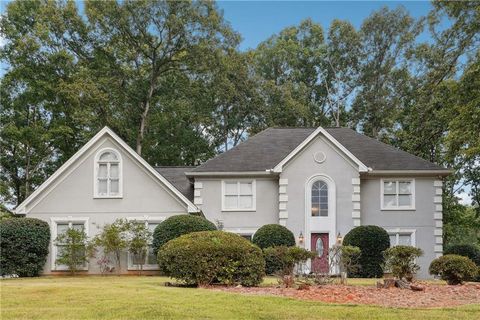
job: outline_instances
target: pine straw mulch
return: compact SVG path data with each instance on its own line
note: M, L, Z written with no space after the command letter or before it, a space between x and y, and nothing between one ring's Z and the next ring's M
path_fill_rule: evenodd
M210 289L243 294L282 296L305 300L318 301L330 303L375 305L387 307L416 308L421 308L450 307L468 304L480 303L480 283L467 283L463 285L452 286L448 285L439 285L424 283L419 283L425 287L425 291L414 291L407 289L392 288L388 289L378 288L371 286L332 285L316 286L312 286L305 290L300 290L293 288L269 287L239 287L211 286Z

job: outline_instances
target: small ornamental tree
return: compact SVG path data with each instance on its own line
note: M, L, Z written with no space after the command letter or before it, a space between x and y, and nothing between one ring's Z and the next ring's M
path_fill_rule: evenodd
M131 222L128 228L129 235L128 252L132 255L134 264L139 265L139 275L143 271L143 267L146 261L148 249L149 242L151 238L152 234L149 230L144 223Z
M257 230L253 237L252 242L258 246L263 249L270 247L281 246L286 246L288 247L296 245L295 238L293 234L290 230L283 226L276 224L269 224L263 226Z
M49 251L50 237L50 228L47 222L33 218L11 218L0 221L0 271L1 275L10 275L15 274L24 277L38 276L45 265L47 256Z
M88 255L87 251L88 247L88 239L86 234L83 229L79 230L71 228L70 227L67 231L57 236L55 243L59 251L57 257L55 264L60 265L66 265L71 273L75 275L77 271L83 267L88 261Z
M349 275L355 277L362 277L366 278L379 277L383 276L383 269L384 261L383 252L390 247L390 241L388 233L381 227L370 225L362 226L356 227L346 234L343 241L343 245L358 247L361 251L361 255L359 261L360 266L357 271L349 273Z
M284 275L293 275L294 268L296 264L304 262L315 257L315 253L295 246L288 247L284 246L277 246L275 247L269 247L264 249L263 252L266 264L266 273L270 275L275 274L283 276Z
M449 285L454 285L461 284L465 281L471 280L475 278L479 272L477 267L474 262L470 259L459 255L452 255L445 255L435 259L431 263L429 269L430 274L440 276L442 280L446 280Z
M105 225L101 233L96 236L92 241L96 247L101 247L103 251L104 255L112 255L114 259L117 268L116 272L119 274L121 269L121 253L128 249L129 245L129 222L124 219L117 219L114 223Z
M357 272L360 266L359 263L361 252L360 248L352 246L341 245L340 248L339 267L341 275L341 280L342 284L346 283L345 277L347 274Z
M204 218L199 216L189 215L176 215L168 218L156 227L153 234L153 248L154 254L157 254L159 248L171 240L183 235L194 232L205 231L213 231L217 230L215 224Z
M284 246L276 246L274 247L269 247L264 249L263 252L266 263L266 271L270 274L274 274L278 279L279 283L288 288L294 285L295 281L294 273L294 269L297 264L306 262L307 260L315 257L315 253L295 246L288 247Z
M393 275L399 279L405 279L409 281L413 278L413 275L421 268L415 263L415 259L421 256L423 253L422 249L411 246L408 246L398 245L400 246L395 246L384 251L385 263L385 269L390 271Z

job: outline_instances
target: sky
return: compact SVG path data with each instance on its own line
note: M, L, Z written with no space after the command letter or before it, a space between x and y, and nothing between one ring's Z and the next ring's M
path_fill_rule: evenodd
M361 26L362 21L374 11L386 6L392 9L402 5L416 18L427 15L433 5L428 1L218 1L218 6L223 11L225 19L230 22L231 26L242 35L243 40L240 46L242 50L254 48L261 42L288 26L297 25L306 18L310 18L315 22L320 23L326 31L333 19L349 20L357 28ZM429 37L425 33L422 37Z
M386 6L392 9L402 5L415 18L426 16L432 7L430 1L217 1L219 9L223 11L224 17L231 25L233 29L241 34L243 40L240 45L240 50L247 50L255 47L261 42L285 28L294 25L298 25L302 20L310 18L315 22L320 23L326 31L333 19L349 20L357 28L361 26L362 21L374 11ZM8 0L0 0L0 15L5 11ZM421 41L429 41L429 34L425 32L417 39ZM463 202L470 202L469 196L465 192L459 195ZM77 1L81 9L83 8L82 1ZM0 36L0 46L5 42ZM6 65L0 64L0 68L4 69ZM5 72L0 70L0 76Z

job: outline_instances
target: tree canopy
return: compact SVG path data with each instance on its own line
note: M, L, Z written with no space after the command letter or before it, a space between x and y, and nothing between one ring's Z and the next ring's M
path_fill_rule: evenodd
M82 14L74 1L34 1L10 1L0 21L0 33L6 44L0 49L0 59L7 67L0 80L0 144L1 148L0 195L3 203L11 208L20 203L103 126L108 125L152 165L196 165L269 126L346 126L456 171L444 183L445 239L459 242L456 232L478 225L480 216L480 3L475 1L450 2L434 0L431 12L424 17L414 18L402 6L392 9L385 7L371 13L357 29L349 21L333 20L326 30L318 23L309 19L280 31L259 44L257 48L246 51L239 50L241 35L234 31L213 1L98 1L86 0ZM460 203L457 194L468 191L473 201L468 209ZM479 240L479 233L469 229L464 233ZM429 41L422 40L421 33L430 34Z

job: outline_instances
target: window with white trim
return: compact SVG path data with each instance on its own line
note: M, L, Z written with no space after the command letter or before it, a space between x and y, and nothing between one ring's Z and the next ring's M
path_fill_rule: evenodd
M413 179L382 179L381 182L381 205L382 210L388 210L415 209L415 185Z
M95 169L95 196L101 198L122 197L122 167L121 158L118 152L112 149L102 149L97 155Z
M152 235L148 244L148 247L143 267L144 270L154 270L158 269L157 257L155 256L153 248L153 233L155 229L164 219L139 219L131 218L128 220L133 220L137 223L144 223L147 228L148 228ZM133 255L129 253L128 262L128 268L137 270L142 261L136 261L136 259Z
M54 234L53 243L53 253L52 255L54 258L52 262L52 269L57 270L68 270L68 266L64 265L57 265L56 261L66 246L61 243L57 243L56 240L59 236L66 233L70 229L74 229L79 231L83 230L88 237L87 219L72 220L64 218L52 218L53 228L53 236ZM86 262L83 265L83 270L88 270L88 266Z
M411 229L406 230L404 229L398 229L394 230L387 230L388 235L389 233L390 241L390 245L391 247L399 245L411 246L415 246L415 230Z
M251 211L255 210L256 204L256 184L255 180L224 180L222 183L222 211Z
M328 186L326 182L321 180L317 180L312 184L311 191L311 216L314 217L322 216L323 217L328 217Z

